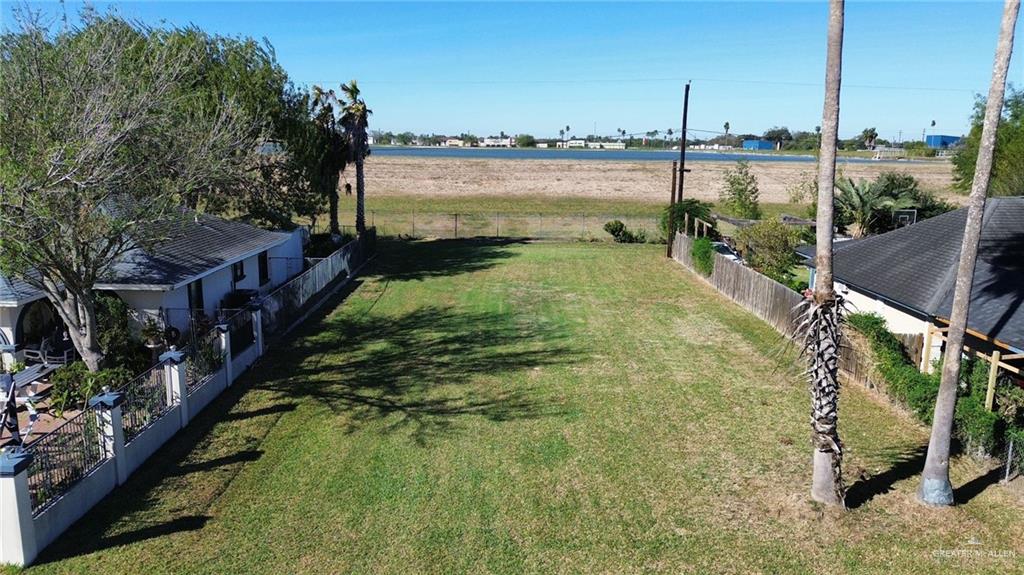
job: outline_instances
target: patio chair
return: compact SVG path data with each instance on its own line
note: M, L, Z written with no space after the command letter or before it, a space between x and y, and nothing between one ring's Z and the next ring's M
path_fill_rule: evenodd
M26 361L31 361L48 365L55 365L62 366L72 362L75 357L75 351L73 346L69 340L65 342L62 337L59 341L60 345L56 347L53 343L54 338L48 337L43 339L38 349L25 349L24 354Z

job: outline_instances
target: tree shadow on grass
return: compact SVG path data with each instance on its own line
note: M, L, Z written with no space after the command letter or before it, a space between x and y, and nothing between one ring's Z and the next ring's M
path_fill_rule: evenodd
M246 464L262 456L261 444L280 417L295 410L301 398L319 401L338 413L349 413L347 433L372 422L386 420L381 433L409 429L418 444L459 430L458 420L477 415L493 422L558 415L563 407L522 389L510 389L499 381L469 385L482 376L503 377L576 361L576 356L558 330L528 323L508 314L471 313L436 307L421 308L398 317L325 317L360 284L354 281L352 287L341 291L193 419L191 423L154 454L132 477L44 550L36 563L53 562L153 538L202 529L211 515L204 511L216 502ZM462 240L433 242L383 242L386 252L376 266L384 280L411 280L483 270L512 255L501 247L515 242ZM217 437L211 433L217 425L238 425L259 422L257 433L240 438L228 436L233 452L213 457L204 450ZM241 398L252 391L273 391L271 404L242 412L234 409ZM182 501L181 492L189 493L190 476L207 479L203 491Z
M474 238L472 239L447 239L424 241L408 241L389 239L378 240L378 257L375 272L385 280L404 281L424 280L433 277L451 276L485 270L495 266L501 261L513 257L515 253L505 248L512 245L528 243L525 239L503 238Z
M305 360L281 363L258 387L278 393L283 398L310 398L345 417L344 431L351 432L377 421L384 421L383 432L407 431L419 445L458 431L459 421L467 416L478 416L494 422L543 417L561 414L564 407L537 397L538 393L524 386L513 388L506 379L514 374L532 374L545 367L573 363L579 356L566 342L566 335L558 328L541 326L509 313L478 313L428 305L395 317L367 315L326 320L317 336L299 342L291 356Z
M891 492L895 483L920 474L924 465L928 446L925 445L891 454L891 466L883 472L863 478L853 484L846 493L846 504L849 509L855 509L865 504L877 496Z

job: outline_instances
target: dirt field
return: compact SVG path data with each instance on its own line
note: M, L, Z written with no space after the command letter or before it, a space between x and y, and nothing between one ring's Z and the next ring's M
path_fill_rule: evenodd
M515 160L371 156L367 163L367 187L378 195L421 195L434 197L470 195L479 196L569 196L661 202L666 200L670 188L671 170L669 163L643 161L635 162L583 160ZM815 165L809 162L774 162L752 162L752 170L758 180L762 203L790 202L790 190L801 182L814 177ZM922 182L923 187L938 192L948 192L952 181L951 166L948 162L906 163L848 163L840 161L840 168L846 177L873 179L881 171L896 170L912 174ZM686 179L687 196L708 200L717 200L724 172L735 165L728 162L695 161L687 164L691 170Z

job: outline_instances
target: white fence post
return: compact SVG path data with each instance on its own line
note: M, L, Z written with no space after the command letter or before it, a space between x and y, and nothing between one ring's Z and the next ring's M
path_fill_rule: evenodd
M128 471L125 450L125 439L121 406L125 399L125 393L111 391L106 387L102 393L89 399L88 406L95 410L103 453L114 460L118 484L124 484L128 476Z
M22 566L32 563L38 553L37 543L27 476L32 459L32 454L19 448L5 450L0 455L0 507L3 511L3 516L0 520L0 564L5 563Z
M165 364L166 383L168 391L168 405L179 405L181 427L183 428L188 424L190 417L188 403L187 380L185 357L183 352L173 349L159 356L159 360Z
M261 304L255 303L249 307L252 319L252 326L254 337L254 345L256 346L257 354L257 358L262 356L264 352L264 347L262 323L262 309Z
M220 336L220 345L223 356L223 361L226 379L226 386L232 385L234 378L232 362L231 345L231 336L228 324L223 323L216 326Z

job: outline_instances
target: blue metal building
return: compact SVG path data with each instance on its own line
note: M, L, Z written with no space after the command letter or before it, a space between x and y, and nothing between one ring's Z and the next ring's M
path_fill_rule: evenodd
M772 142L767 140L757 139L759 140L744 140L742 144L743 149L748 150L774 150L776 145Z
M927 135L925 142L927 147L934 149L945 149L954 146L960 142L961 138L956 136L942 135Z

